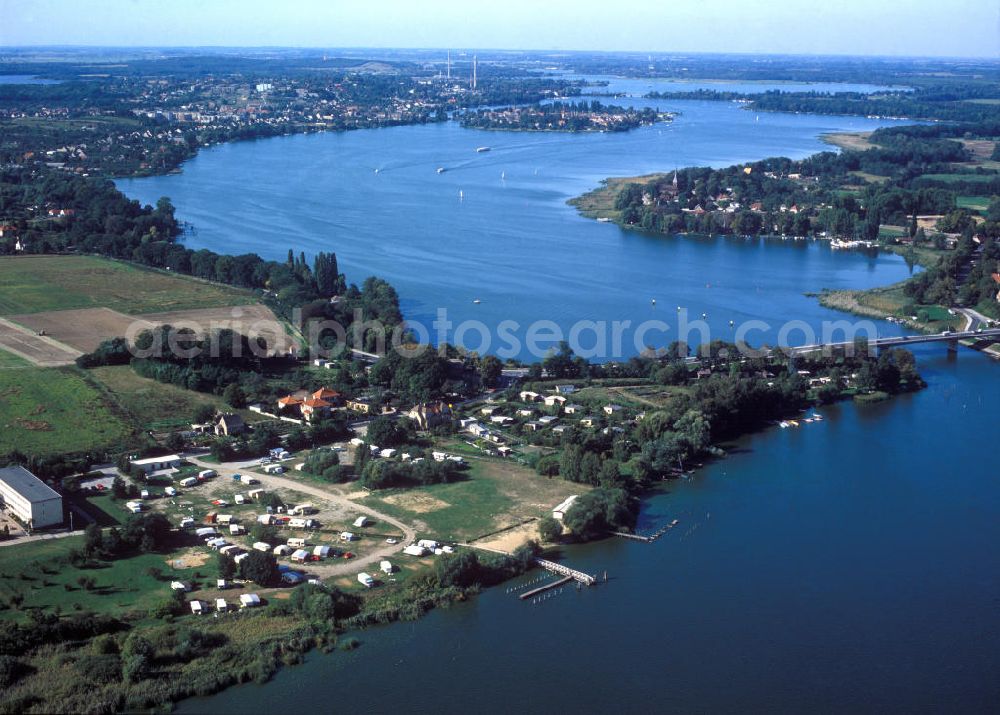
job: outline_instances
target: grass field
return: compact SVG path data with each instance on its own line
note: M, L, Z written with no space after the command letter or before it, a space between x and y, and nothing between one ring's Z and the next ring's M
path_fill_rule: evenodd
M957 208L965 208L977 211L985 211L988 209L990 201L990 197L982 196L958 196L956 199Z
M949 183L961 182L980 183L987 183L997 179L997 176L988 174L957 173L951 174L942 173L938 174L923 174L920 178Z
M850 175L860 178L870 183L880 184L890 180L889 176L873 174L861 171L850 171Z
M137 314L231 306L255 302L253 294L247 291L150 270L124 263L88 256L20 256L0 258L0 315L9 315L78 308L106 307L120 312Z
M156 430L189 426L194 412L201 405L208 404L220 410L230 410L221 398L208 394L187 390L137 375L129 366L113 366L91 369L87 373L110 401L119 406L137 427L146 430ZM246 415L254 415L247 410Z
M42 455L77 451L96 451L123 443L133 434L128 425L110 409L77 368L37 368L11 355L0 352L0 402L0 454L16 449L25 453Z
M571 199L568 203L578 209L586 218L618 218L619 212L613 208L615 200L624 185L631 183L649 183L665 176L664 174L652 174L638 177L609 178L601 182L601 186L578 197Z
M820 297L820 303L826 307L878 318L893 316L904 318L909 326L929 332L939 332L947 328L960 329L964 324L964 318L960 315L951 315L942 306L918 306L917 309L927 311L929 319L926 323L914 323L910 316L903 313L902 308L913 300L905 295L902 282L891 286L863 291L831 291L823 293Z
M847 150L863 151L876 146L869 141L872 132L848 132L846 133L829 133L821 135L820 139L825 142Z
M538 475L531 470L508 461L484 458L468 459L471 466L465 481L406 490L391 490L373 493L360 502L417 525L420 533L448 540L461 541L476 538L519 523L529 518L542 516L568 496L586 491L588 487ZM441 449L456 451L450 443L442 442Z
M71 550L82 545L83 537L65 537L0 548L0 598L5 604L14 593L24 596L21 611L38 608L50 609L58 607L65 613L81 610L109 613L154 607L170 596L170 579L193 580L197 568L177 568L164 554L144 554L103 564L101 569L81 569L57 562ZM0 618L22 619L23 614L12 608L0 610ZM92 578L96 584L89 590L85 589L77 582L82 577ZM201 568L202 574L215 576L214 563ZM164 574L158 579L146 572L153 566Z

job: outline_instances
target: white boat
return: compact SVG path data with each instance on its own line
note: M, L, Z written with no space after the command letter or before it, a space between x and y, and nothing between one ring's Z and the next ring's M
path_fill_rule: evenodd
M380 171L380 169L376 168L374 170L375 175L376 173L377 175Z
M656 304L656 299L654 298L652 299L651 300L651 304L654 305Z
M463 190L460 190L459 192L459 196L460 200L464 199L464 194Z
M438 167L436 170L437 173L440 174L444 173L447 170L443 167Z
M481 302L481 300L477 298L478 299L474 299L473 302L475 304L480 304Z
M491 147L487 146L481 146L476 149L476 151L480 153L487 152L491 150Z
M777 424L781 428L787 428L791 425L786 421L782 421Z
M501 180L505 180L505 171L502 171L501 174Z

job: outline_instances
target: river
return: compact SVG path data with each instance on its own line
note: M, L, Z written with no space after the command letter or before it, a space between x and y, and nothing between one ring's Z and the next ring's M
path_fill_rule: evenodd
M244 686L181 704L181 712L244 713L292 708L322 712L705 712L990 711L1000 697L1000 485L990 451L997 432L997 365L970 350L949 359L941 345L915 348L929 389L872 406L840 405L824 409L825 421L787 430L768 429L728 446L729 456L650 496L644 503L641 528L678 517L680 526L652 545L614 540L565 550L568 563L591 572L609 571L609 582L581 592L571 588L538 604L523 603L503 587L420 621L364 631L358 651L310 656L305 666L284 669L270 684ZM631 175L693 164L721 165L779 154L799 157L822 149L819 133L880 126L871 120L797 115L753 115L725 104L658 101L658 107L683 111L675 123L618 135L532 135L466 131L452 124L285 138L213 147L185 165L182 175L119 182L125 192L148 203L167 194L197 230L188 243L226 252L254 251L278 259L288 250L336 250L348 276L383 275L399 289L407 319L428 320L443 306L454 320L551 320L564 327L579 319L644 319L673 315L677 304L707 315L715 337L726 337L729 319L802 320L812 326L843 315L821 308L804 292L890 283L909 274L899 257L830 251L823 243L651 237L579 218L564 202L609 175Z

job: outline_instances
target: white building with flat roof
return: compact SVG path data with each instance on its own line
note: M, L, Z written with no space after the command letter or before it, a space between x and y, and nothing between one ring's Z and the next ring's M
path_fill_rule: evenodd
M60 524L64 521L62 499L60 495L25 468L20 466L0 467L0 502L21 521L31 528L41 528Z
M130 461L132 466L143 470L146 474L167 469L177 468L180 465L181 457L175 454L161 456L142 459L135 459Z

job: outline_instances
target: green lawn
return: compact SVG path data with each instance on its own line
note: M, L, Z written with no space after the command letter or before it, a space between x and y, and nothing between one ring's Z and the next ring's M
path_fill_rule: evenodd
M103 568L79 569L60 561L69 551L82 545L82 537L74 536L0 548L0 603L7 605L9 597L17 592L24 598L20 611L10 608L0 609L0 618L23 619L23 612L35 608L59 608L65 613L81 610L106 613L154 607L170 596L170 579L195 580L195 572L215 578L215 565L210 562L199 568L176 568L165 554L144 554L101 564ZM83 589L77 581L82 577L94 578L95 586L90 590ZM160 569L163 574L160 581L146 572L152 567Z
M24 453L41 455L102 449L124 444L133 434L128 425L109 408L96 389L87 383L81 371L74 367L58 368L37 368L14 356L0 351L0 454L16 449Z
M254 302L254 295L247 291L142 268L130 264L89 256L19 256L0 258L0 316L68 309L106 307L120 312L132 314L231 306Z
M461 482L423 487L414 489L378 491L364 498L362 502L418 526L421 535L430 535L447 540L461 541L476 538L544 514L568 496L586 491L588 487L570 483L560 479L543 477L508 460L477 458L468 460L471 467L465 474L467 479ZM453 443L445 442L439 447L450 452L458 452Z

